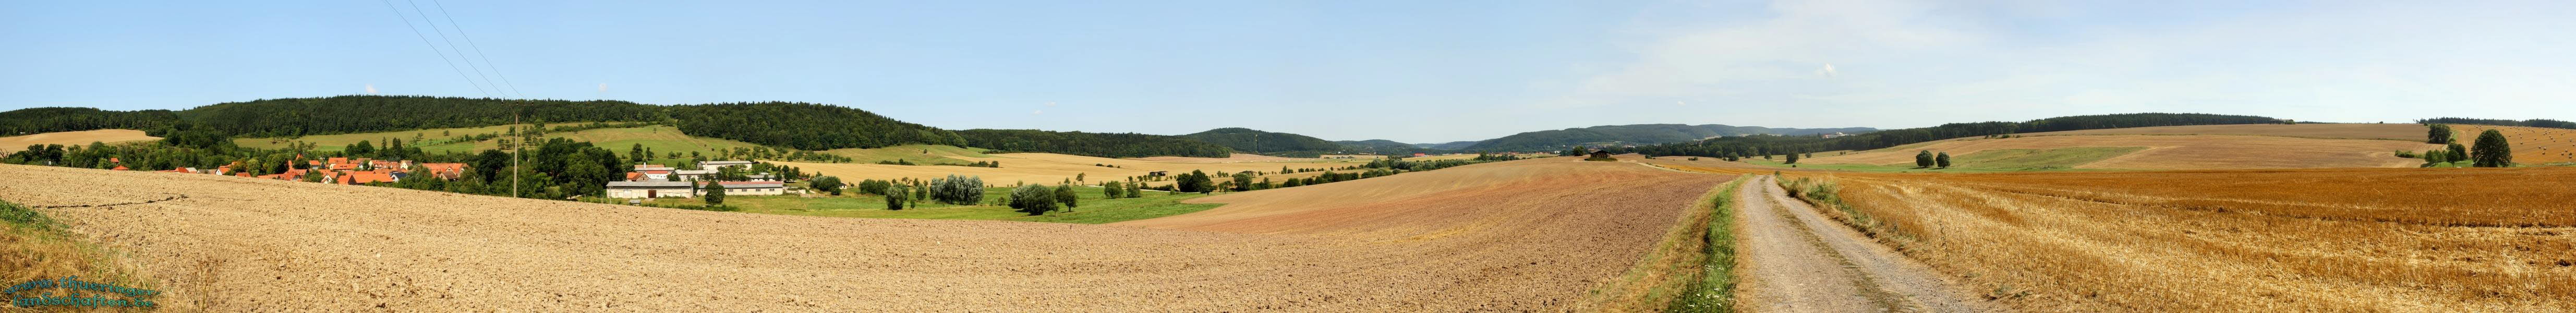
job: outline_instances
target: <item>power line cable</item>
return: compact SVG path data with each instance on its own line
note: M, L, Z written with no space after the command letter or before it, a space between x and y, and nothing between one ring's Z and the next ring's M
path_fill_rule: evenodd
M450 22L449 26L458 30L458 35L466 40L469 48L473 49L476 55L482 59L484 66L492 69L493 76L500 78L503 85L508 87L512 93L518 94L519 98L527 98L525 94L515 87L514 82L510 81L484 53L480 49L478 44L461 28L461 24L457 23L444 7L441 1L433 0L434 7L440 9L442 16L447 18Z
M418 32L416 26L408 21L408 18L400 15L400 10L388 0L379 0L395 13L397 18L399 19L420 39L434 51L441 59L445 63L462 78L466 80L473 88L486 97L492 97L492 93L487 91L463 70L455 66L454 62L449 60L443 51L438 49L435 43L428 40L424 34Z
M438 27L434 20L425 15L425 11L417 6L416 1L406 0L407 3L415 9L415 13L423 18L425 24L429 24L435 33L441 34L441 41L447 43L449 49L457 52L457 58L466 63L466 68L474 72L476 76L480 77L485 84L491 85L495 92L507 97L513 96L501 91L501 87L482 71L481 67L476 67L473 59L465 56L461 48L457 48L452 39L448 38L444 30Z

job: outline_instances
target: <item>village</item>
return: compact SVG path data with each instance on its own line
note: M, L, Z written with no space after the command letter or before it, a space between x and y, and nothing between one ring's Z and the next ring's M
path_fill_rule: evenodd
M606 182L606 197L630 199L671 198L696 198L721 185L727 195L784 195L789 193L788 179L772 173L754 173L757 162L740 160L696 161L696 169L683 169L651 164L636 164L621 180ZM399 182L409 179L427 179L456 180L463 176L469 165L465 163L417 163L408 160L392 161L366 158L331 157L317 160L302 160L300 168L290 168L278 174L259 175L237 170L239 162L210 169L186 167L155 172L221 175L291 181L302 181L349 185L362 185ZM118 158L109 158L110 164L119 164L111 170L131 170Z

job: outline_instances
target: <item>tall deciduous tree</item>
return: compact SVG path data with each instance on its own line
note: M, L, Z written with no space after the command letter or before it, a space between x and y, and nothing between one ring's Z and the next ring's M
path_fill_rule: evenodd
M1948 168L1952 166L1951 158L1946 152L1938 153L1935 159L1937 166L1941 168Z
M2438 144L2448 144L2453 143L2453 133L2451 128L2446 124L2428 124L2427 143Z
M1928 168L1936 165L1935 157L1929 150L1921 150L1915 158L1917 167L1920 168Z
M2482 132L2475 141L2476 145L2473 149L2471 159L2476 167L2507 167L2512 165L2512 151L2506 137L2496 130L2490 129Z

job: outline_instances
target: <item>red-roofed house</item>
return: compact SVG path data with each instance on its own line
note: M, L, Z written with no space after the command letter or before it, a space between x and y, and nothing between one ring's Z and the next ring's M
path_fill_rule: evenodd
M445 179L451 180L460 178L466 166L466 163L420 163L419 165L431 172L426 174Z

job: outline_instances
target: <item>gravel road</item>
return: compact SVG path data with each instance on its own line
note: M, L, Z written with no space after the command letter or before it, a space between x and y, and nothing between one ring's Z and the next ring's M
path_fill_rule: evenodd
M1752 312L1995 312L1999 310L1970 294L1953 287L1936 272L1881 245L1859 233L1825 217L1804 202L1787 196L1773 176L1763 175L1743 184L1737 195L1739 225L1739 251L1743 252L1738 304Z

